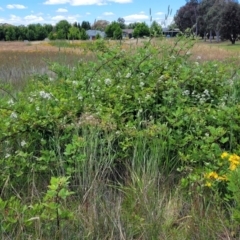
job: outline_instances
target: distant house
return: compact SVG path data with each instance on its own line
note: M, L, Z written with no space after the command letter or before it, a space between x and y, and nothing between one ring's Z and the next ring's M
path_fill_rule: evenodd
M132 38L133 37L133 33L134 29L124 29L123 28L122 33L123 38Z
M167 37L175 37L179 32L180 34L180 30L178 29L173 29L163 28L163 34Z
M97 35L99 35L102 37L100 38L105 38L106 36L105 32L99 30L95 30L89 29L91 30L87 30L86 33L88 35L90 40L95 40Z

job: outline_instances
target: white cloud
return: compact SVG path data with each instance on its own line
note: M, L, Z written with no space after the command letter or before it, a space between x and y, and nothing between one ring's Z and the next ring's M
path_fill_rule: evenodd
M59 4L65 4L69 3L69 4L74 6L83 5L103 5L105 2L105 0L47 0L47 1L43 3L46 4L52 5Z
M110 16L115 14L111 12L110 12L104 12L103 15L106 16Z
M131 0L109 0L110 2L121 3L130 3L133 1Z
M58 4L64 4L69 3L69 0L47 0L47 1L43 3L45 4L53 5Z
M8 9L25 9L27 8L23 5L17 4L10 4L6 6Z
M134 14L126 16L122 17L124 18L126 22L130 23L133 22L144 21L149 19L149 16L148 16L144 14Z
M77 22L80 20L78 20L81 16L77 14L78 15L71 15L67 16L59 15L52 17L51 16L51 20L50 18L52 24L54 24L62 20L66 20L71 23Z
M86 12L86 15L91 15L91 13L90 12Z
M21 17L19 17L15 15L10 15L10 17L8 21L10 21L12 23L17 23L22 22Z
M62 4L66 4L68 3L73 6L88 5L105 5L109 2L120 3L130 3L133 1L131 0L48 0L43 3L45 4L51 5Z
M31 23L37 23L42 22L45 20L43 18L36 15L27 15L29 16L25 16L24 19L26 22Z
M56 12L63 12L61 13L65 12L68 12L68 10L63 8L59 8L59 10L58 8Z
M58 21L67 19L64 17L66 16L58 15L56 16L55 16L51 18L53 21Z
M164 12L157 12L156 15L164 15Z
M74 6L85 5L106 5L106 0L70 0L70 4Z

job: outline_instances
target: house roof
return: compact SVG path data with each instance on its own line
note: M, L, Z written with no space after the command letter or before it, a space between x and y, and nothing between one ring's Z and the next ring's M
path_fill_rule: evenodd
M163 32L179 32L180 30L178 28L172 29L167 28L163 28Z
M132 34L134 30L135 29L123 29L122 31L123 33Z
M95 30L89 29L91 30L87 30L86 32L89 37L95 37L98 33L101 37L105 37L105 32L103 32L99 30Z

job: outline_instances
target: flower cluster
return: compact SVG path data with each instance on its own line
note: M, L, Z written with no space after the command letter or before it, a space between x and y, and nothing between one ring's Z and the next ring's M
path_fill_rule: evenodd
M48 100L52 98L52 94L50 93L48 93L44 91L40 91L39 94L42 98L47 99L48 99Z
M221 157L222 159L226 159L228 160L230 165L229 168L232 172L233 171L238 167L236 166L240 165L240 157L238 155L234 154L228 154L227 152L223 152L225 153L222 153Z
M227 179L226 175L220 176L217 172L213 171L212 172L205 174L205 179L207 180L205 185L208 187L211 187L212 185L211 181L226 181Z
M112 79L106 78L104 81L106 85L110 85L112 81L110 80Z
M205 174L204 177L206 181L206 182L205 186L210 187L212 187L212 184L217 182L226 181L228 180L228 174L236 169L240 164L240 156L239 156L236 154L230 154L226 152L224 152L221 154L221 158L222 160L226 160L228 161L221 162L220 165L223 166L228 166L222 171L219 170L218 172L221 172L221 174L216 172L216 171L212 171L208 173Z
M211 90L211 94L208 89L205 89L201 94L196 92L197 91L194 91L191 93L192 97L196 99L196 101L199 101L201 105L202 104L206 102L211 99L211 95L212 91Z

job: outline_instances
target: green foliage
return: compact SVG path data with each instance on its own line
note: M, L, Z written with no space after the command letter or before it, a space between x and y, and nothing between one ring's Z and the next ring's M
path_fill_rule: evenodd
M6 41L11 41L16 39L16 35L15 30L13 26L8 26L5 30L5 37Z
M87 34L85 29L81 29L80 32L80 38L81 40L85 40L89 39L89 36Z
M117 21L119 24L121 29L122 29L126 28L125 21L125 19L120 17L117 19Z
M117 22L113 22L107 26L105 30L105 32L108 38L119 39L123 38L122 37L122 31L119 23Z
M0 233L3 238L8 237L6 236L13 238L21 236L22 238L25 234L25 238L31 234L37 238L43 235L47 235L56 234L57 238L59 237L61 232L63 231L62 227L64 226L63 222L67 220L74 220L73 214L67 207L67 201L69 197L74 193L68 190L69 183L68 178L64 177L56 178L52 177L46 193L42 200L37 203L31 203L31 205L27 205L22 202L17 197L12 197L8 200L4 200L0 197L0 220L1 224ZM34 232L34 224L40 226L40 222L44 224L44 229L38 229L38 232ZM52 229L57 228L57 233L53 233ZM55 223L56 227L51 223Z
M238 34L240 34L240 7L238 3L234 2L229 2L224 8L221 15L221 34L223 38L228 39L234 44L237 38L238 38Z
M161 25L159 24L155 21L153 21L150 27L150 32L151 36L158 37L162 35L163 33Z
M210 37L210 40L212 40L213 36L217 36L217 41L219 41L220 35L222 39L228 39L234 44L240 31L239 21L240 15L240 9L239 5L237 1L225 1L207 0L197 1L199 0L193 1L187 1L185 5L180 8L175 15L174 20L178 27L183 32L188 29L203 37Z
M148 36L150 35L150 31L148 25L144 22L142 23L137 23L134 29L133 34L134 37L141 37Z
M78 28L76 27L72 27L69 29L68 38L68 39L72 40L76 40L79 39L80 32Z
M49 224L49 221L55 221L58 231L60 231L61 225L62 220L74 219L73 213L66 208L67 198L73 194L75 192L70 192L68 189L69 182L67 177L62 177L58 178L52 177L50 181L50 185L47 187L49 188L45 195L41 204L43 209L41 213L40 217L43 221L47 221Z
M240 182L240 171L239 167L229 175L228 180L228 189L230 193L228 197L232 200L234 201L232 209L233 213L233 217L239 225L240 219L240 196L239 192Z
M67 39L69 31L70 27L71 29L71 25L68 21L64 20L62 20L58 22L55 27L57 34L57 39Z
M82 28L86 30L92 29L91 28L91 26L89 22L87 21L82 21L81 25L81 29Z

